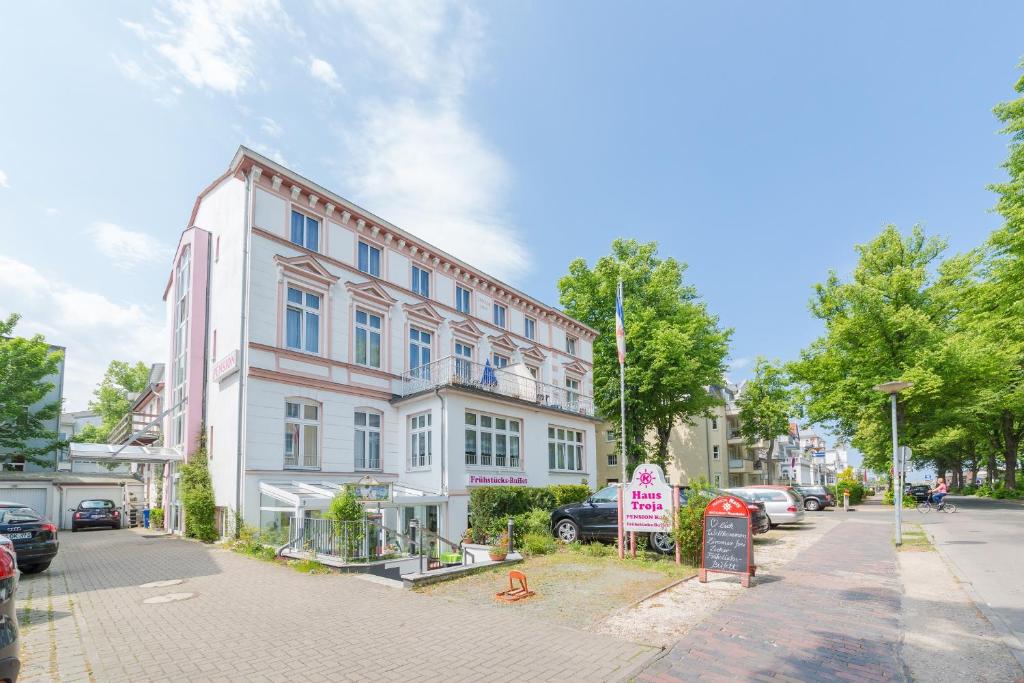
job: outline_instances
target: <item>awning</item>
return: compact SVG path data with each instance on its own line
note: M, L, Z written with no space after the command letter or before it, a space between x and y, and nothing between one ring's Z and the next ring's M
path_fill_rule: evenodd
M94 462L134 463L145 464L161 464L169 462L180 462L184 460L182 453L177 448L167 447L146 446L88 443L79 443L71 442L69 446L69 459L73 461Z

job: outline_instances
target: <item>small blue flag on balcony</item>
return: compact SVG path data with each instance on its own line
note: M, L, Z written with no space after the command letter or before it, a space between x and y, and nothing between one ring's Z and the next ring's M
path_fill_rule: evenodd
M481 386L493 387L497 385L497 379L494 370L491 365L489 359L486 360L481 379Z

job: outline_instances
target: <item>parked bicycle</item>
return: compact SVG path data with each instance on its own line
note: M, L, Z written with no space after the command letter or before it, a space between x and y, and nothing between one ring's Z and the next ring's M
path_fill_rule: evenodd
M957 512L957 507L955 504L948 502L944 498L939 504L933 504L930 497L923 502L917 504L917 510L922 513L926 513L933 510L946 512L951 514Z

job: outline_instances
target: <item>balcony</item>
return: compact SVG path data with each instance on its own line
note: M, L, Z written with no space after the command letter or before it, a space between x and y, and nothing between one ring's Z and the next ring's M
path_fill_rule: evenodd
M465 359L450 356L404 373L402 377L401 396L405 397L442 387L454 387L516 399L538 406L589 417L595 416L593 398L575 391L542 382L533 378L524 365L511 366L505 369L497 369Z
M741 458L729 458L729 470L740 470L744 469L746 461Z
M161 437L161 431L159 423L151 426L145 433L138 436L133 440L128 442L132 435L142 430L151 422L157 419L159 415L134 412L126 414L111 431L107 440L109 444L121 445L128 443L132 445L160 445Z

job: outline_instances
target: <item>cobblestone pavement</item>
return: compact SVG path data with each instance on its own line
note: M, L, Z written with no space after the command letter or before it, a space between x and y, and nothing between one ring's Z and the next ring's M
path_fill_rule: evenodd
M222 549L166 537L146 538L139 531L104 531L62 535L60 554L47 573L23 577L19 590L19 613L22 623L23 681L157 681L161 680L330 681L402 680L437 681L537 680L580 681L623 680L634 674L654 655L656 650L607 636L543 622L506 611L456 604L342 575L304 575L284 567L247 558ZM180 584L141 588L141 583L181 579Z
M900 628L900 585L894 547L890 541L891 527L882 509L864 505L854 516L832 529L788 566L765 578L685 635L666 655L651 665L637 679L641 681L668 683L679 681L871 681L906 680L899 654Z

